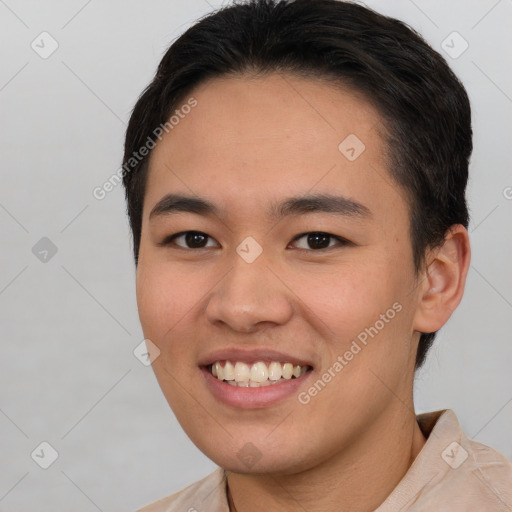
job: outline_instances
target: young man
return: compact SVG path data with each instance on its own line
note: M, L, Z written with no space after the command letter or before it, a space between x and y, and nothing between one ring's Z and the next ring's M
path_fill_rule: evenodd
M177 494L145 507L142 511L219 511L302 510L321 512L511 510L512 466L501 454L466 437L451 409L415 416L413 400L413 378L435 336L461 301L470 259L465 191L469 157L472 150L470 108L466 92L443 59L406 25L355 4L333 0L259 1L228 7L201 20L178 39L163 57L155 77L135 106L126 135L124 176L137 268L137 296L140 318L157 379L181 426L197 447L219 466L218 470Z

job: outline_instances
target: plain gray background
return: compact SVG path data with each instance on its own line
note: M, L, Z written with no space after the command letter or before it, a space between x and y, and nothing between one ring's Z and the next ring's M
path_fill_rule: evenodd
M0 46L1 158L0 218L1 234L0 311L1 356L0 361L0 510L27 511L73 510L77 512L132 510L180 489L216 468L185 436L164 399L150 367L145 367L132 353L143 338L137 315L130 236L121 185L100 201L93 197L92 190L101 185L120 167L125 126L136 99L151 78L167 46L199 17L221 5L213 0L85 1L0 0ZM512 343L512 267L512 201L511 150L512 79L510 71L512 2L508 0L451 1L389 0L366 2L371 7L404 20L425 36L447 59L465 85L472 101L475 147L468 193L472 219L470 229L473 252L465 298L440 335L416 383L417 412L453 408L467 434L512 458ZM51 449L38 446L46 440L59 455L47 470L35 463L51 456ZM59 47L45 59L53 43Z

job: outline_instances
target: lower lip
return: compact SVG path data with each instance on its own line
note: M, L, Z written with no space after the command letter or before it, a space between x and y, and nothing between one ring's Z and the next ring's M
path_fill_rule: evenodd
M298 393L299 388L307 381L312 371L308 371L299 377L295 378L276 384L258 387L243 387L233 386L214 377L208 369L204 367L201 369L207 385L214 396L224 403L231 406L247 409L262 408L275 404L284 399Z

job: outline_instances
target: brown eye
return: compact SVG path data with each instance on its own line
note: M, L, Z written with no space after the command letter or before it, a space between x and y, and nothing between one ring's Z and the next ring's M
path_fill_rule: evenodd
M207 242L211 237L203 232L195 231L186 231L184 232L180 232L165 238L159 245L168 245L172 244L176 245L181 248L188 249L200 249L208 247ZM182 243L177 243L177 240L182 240Z
M328 233L322 232L309 232L297 236L292 242L295 242L304 238L306 243L301 247L297 247L302 250L312 250L316 251L330 248L334 246L330 242L337 242L338 245L346 245L350 243L346 240L342 238Z

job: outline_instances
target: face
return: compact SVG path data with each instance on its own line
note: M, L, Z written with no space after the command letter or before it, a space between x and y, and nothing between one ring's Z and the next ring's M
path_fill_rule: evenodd
M414 361L419 335L414 328L418 299L409 228L409 212L404 193L387 171L382 121L374 108L357 94L324 83L290 76L271 75L264 78L224 78L204 82L191 93L198 103L159 142L151 154L144 203L137 281L137 300L144 335L161 351L152 366L165 397L188 436L214 462L230 471L286 474L311 468L349 449L377 425L404 410L396 395L405 399L411 395ZM211 375L217 361L217 377Z

